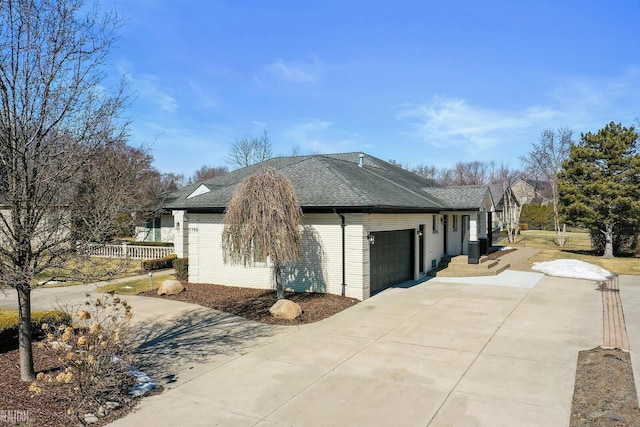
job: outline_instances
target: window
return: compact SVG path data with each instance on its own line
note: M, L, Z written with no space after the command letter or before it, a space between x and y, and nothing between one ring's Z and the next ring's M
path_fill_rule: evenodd
M433 233L438 233L438 215L433 215L432 230Z
M458 216L456 215L452 215L452 229L453 231L457 231L458 229Z

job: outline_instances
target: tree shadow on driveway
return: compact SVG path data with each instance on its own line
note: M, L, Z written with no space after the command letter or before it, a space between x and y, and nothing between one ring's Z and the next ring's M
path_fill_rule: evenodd
M251 350L274 340L277 336L293 332L293 327L269 325L252 321L213 309L199 308L194 310L185 310L178 315L168 320L148 321L137 323L134 328L138 345L135 351L137 367L148 374L156 381L162 383L174 383L180 380L181 373L192 369L201 364L212 363L211 367L247 353Z

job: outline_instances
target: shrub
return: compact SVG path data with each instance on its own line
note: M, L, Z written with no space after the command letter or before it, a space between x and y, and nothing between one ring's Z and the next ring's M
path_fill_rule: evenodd
M188 280L188 258L178 258L173 261L173 267L176 271L175 275L178 280L184 280L184 281Z
M138 246L159 247L173 247L174 245L173 243L169 242L161 242L141 241L134 241L132 242L128 242L132 245Z
M19 317L16 309L0 313L0 348L12 348L18 345L18 337ZM56 327L63 324L69 324L71 320L71 316L66 312L58 310L53 311L39 312L32 312L31 317L32 328L33 334L33 338L38 338L44 336L41 325L46 324Z
M166 257L148 260L142 262L143 269L147 271L156 270L167 269L172 268L172 264L175 259L177 259L177 255L173 254Z
M132 359L134 339L130 323L132 317L131 306L124 300L117 296L107 295L92 300L87 293L88 298L77 314L77 323L73 326L69 323L57 326L45 323L40 326L46 336L38 345L53 355L60 364L60 370L38 374L35 381L30 388L36 394L43 388L55 387L64 384L69 384L76 391L75 400L69 403L68 414L76 418L71 421L77 425L81 416L87 412L98 413L100 408L107 402L116 402L121 405L129 400L128 389L135 381L128 371Z
M528 229L549 230L554 230L553 209L552 205L543 205L527 204L522 206L520 217L520 222L528 224Z

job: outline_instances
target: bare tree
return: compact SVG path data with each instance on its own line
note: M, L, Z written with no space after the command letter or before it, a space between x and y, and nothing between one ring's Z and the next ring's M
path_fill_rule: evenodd
M160 193L162 193L176 190L181 187L185 185L185 179L184 175L180 174L170 173L162 173L159 178L159 185L161 189Z
M410 170L416 174L435 181L438 177L439 169L436 165L427 165L421 164Z
M153 157L146 149L128 146L124 141L114 141L102 146L96 147L87 155L87 161L79 171L79 182L72 206L73 231L75 240L101 242L108 240L115 235L120 236L130 235L133 222L154 217L161 210L158 202L163 191L161 175L152 165Z
M508 165L502 162L498 167L493 161L489 163L489 184L501 184L505 182L512 184L521 176L521 171L517 169L513 169Z
M229 157L229 162L234 166L238 168L247 167L273 157L271 144L266 129L261 137L252 137L246 136L235 141L231 146Z
M283 266L298 259L301 240L301 211L295 191L290 181L283 175L272 168L265 168L261 171L247 177L240 183L225 212L222 245L224 250L225 262L248 265L254 262L256 253L264 257L273 265L278 300L284 298L282 271Z
M117 20L113 15L97 16L97 8L87 9L81 0L2 0L0 4L0 167L4 174L0 184L0 280L17 291L19 310L19 341L21 378L26 381L34 380L33 358L31 346L31 292L36 274L57 263L73 251L71 212L78 211L81 201L75 198L84 169L92 160L92 153L109 142L125 140L127 124L119 117L124 101L122 85L114 94L108 94L101 83L104 77L102 70L114 37Z
M517 179L520 173L518 170L511 169L508 165L502 163L497 168L494 162L489 162L489 177L490 183L501 187L502 195L501 194L502 201L502 212L503 226L507 233L507 238L510 243L514 243L519 230L519 221L521 208L511 188L513 184Z
M562 164L564 160L568 158L570 148L574 143L572 137L572 130L568 128L561 128L557 130L549 129L543 130L538 143L532 143L532 149L525 155L519 157L526 170L543 179L548 183L553 208L554 220L554 226L557 242L559 246L564 246L565 240L566 224L561 224L560 215L558 207L559 197L559 193L558 189L559 179L558 175L562 169Z
M228 168L223 166L213 167L205 165L196 171L193 176L189 181L193 183L200 182L228 173Z
M487 185L490 181L490 164L485 162L477 161L472 161L470 162L457 162L453 168L444 168L439 170L438 172L436 181L441 185L447 186L460 185Z

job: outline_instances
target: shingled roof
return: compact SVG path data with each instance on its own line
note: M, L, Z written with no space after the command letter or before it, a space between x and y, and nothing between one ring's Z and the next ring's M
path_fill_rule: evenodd
M476 209L483 204L479 189L453 191L458 195L449 194L449 188L435 188L433 181L372 156L365 154L359 167L361 153L351 153L273 158L255 165L240 169L204 182L191 185L169 194L162 206L167 209L179 209L194 212L223 212L233 195L238 184L246 177L265 167L273 167L288 178L292 183L304 212L321 212L333 210L371 212L438 212L442 210L466 208ZM193 196L198 189L204 193Z
M451 186L449 187L441 187L429 189L429 193L441 200L449 210L477 210L479 207L484 205L484 201L490 189L486 186Z

